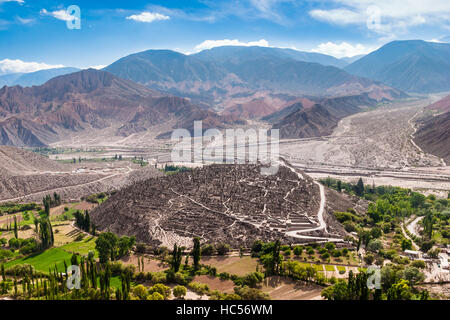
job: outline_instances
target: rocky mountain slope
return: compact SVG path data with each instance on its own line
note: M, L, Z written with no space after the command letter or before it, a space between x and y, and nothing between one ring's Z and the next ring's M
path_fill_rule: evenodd
M295 104L276 114L265 118L270 121L274 122L273 129L280 129L280 138L304 138L330 135L340 119L375 106L379 102L372 98L367 94L360 95L350 96L322 99L312 106L308 108L303 108L302 105ZM285 111L291 111L289 114Z
M450 44L446 43L439 43L427 42L420 40L409 40L407 41L394 41L387 44L373 52L345 67L344 70L356 75L383 82L391 86L405 91L424 93L450 91Z
M401 92L371 80L352 75L334 66L327 66L314 62L306 62L314 59L302 58L300 53L274 48L248 47L220 47L198 53L194 55L187 55L167 50L150 50L130 55L115 62L104 69L119 77L137 82L150 88L193 99L193 101L222 110L241 104L252 102L264 95L278 93L293 95L298 97L304 94L311 95L341 95L358 94L362 92L380 91L383 95L398 96Z
M425 151L444 159L447 164L450 163L450 95L427 107L427 109L439 112L438 114L426 117L418 122L419 127L417 131L414 135L414 140L417 145Z
M2 179L13 176L22 175L45 171L53 172L60 171L66 171L67 167L38 154L30 151L8 146L0 146L0 175Z
M127 136L134 133L147 131L157 126L160 133L164 133L174 128L188 128L193 125L193 120L203 120L205 129L209 125L220 128L232 120L226 120L212 111L208 111L194 105L185 99L162 94L130 81L118 78L108 72L89 69L67 75L60 76L52 79L41 86L25 88L19 86L11 87L3 87L0 91L0 143L4 145L25 146L42 146L52 142L58 141L64 136L87 130L99 130L107 128L115 128L114 134L121 136Z

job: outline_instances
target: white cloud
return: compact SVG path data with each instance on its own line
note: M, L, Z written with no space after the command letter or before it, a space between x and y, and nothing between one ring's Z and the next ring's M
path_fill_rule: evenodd
M9 2L16 2L20 4L24 4L26 2L23 0L0 0L0 3Z
M106 67L108 65L98 65L94 66L90 66L87 68L97 69L95 70L100 70Z
M366 21L365 17L358 13L350 10L344 9L336 9L332 10L313 10L308 13L315 19L329 22L341 25L362 23Z
M51 16L59 20L68 21L72 21L74 18L74 16L68 14L66 10L58 10L50 12L45 9L42 9L40 12L41 14Z
M309 12L310 16L318 20L325 21L334 24L346 25L357 24L379 34L392 36L396 34L406 33L410 27L426 24L442 27L450 22L450 2L447 0L430 0L426 1L420 0L332 0L338 7L328 10L312 10Z
M371 52L377 48L367 47L361 44L352 45L346 42L339 43L328 42L326 43L321 43L315 48L310 51L325 54L333 56L337 58L350 57L362 54L366 54Z
M203 50L210 49L215 47L226 46L252 46L269 47L269 44L267 40L263 39L262 39L258 41L242 42L236 39L230 40L232 39L224 39L222 40L206 40L194 48L197 52Z
M30 19L22 18L19 16L17 16L16 19L19 23L27 25L25 24L31 24L35 21L34 19Z
M65 67L62 65L50 65L45 63L31 62L25 62L19 59L13 60L9 59L0 60L0 73L4 74L11 73L26 73L46 69Z
M168 16L163 14L151 12L143 12L137 15L133 15L126 17L126 19L142 22L150 23L154 21L163 20L168 20L171 18Z

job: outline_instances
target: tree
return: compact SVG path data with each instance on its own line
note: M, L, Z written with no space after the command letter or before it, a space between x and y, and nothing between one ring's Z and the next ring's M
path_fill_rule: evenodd
M201 251L200 242L200 238L196 237L193 240L194 244L193 251L192 250L193 257L193 261L194 269L197 270L199 269L199 265L201 257Z
M374 239L370 241L367 247L368 250L372 252L377 252L383 248L382 242L381 241L377 239Z
M17 219L15 215L14 218L14 236L17 240L18 238L18 232Z
M422 282L425 278L425 277L423 273L419 271L419 269L413 266L412 266L405 268L405 270L403 272L403 278L409 281L412 287L413 286L417 283Z
M118 241L119 256L122 257L128 255L130 250L131 250L136 241L135 235L131 237L123 236Z
M392 287L387 290L387 299L390 300L410 300L412 296L412 293L407 280L403 279L396 283L392 285Z
M230 250L230 246L227 244L223 243L219 243L216 247L216 248L218 255L226 255Z
M425 202L426 198L423 194L416 192L412 192L410 199L411 206L414 208L418 208L423 206Z
M301 246L298 246L294 247L293 251L296 256L301 256L303 251L303 248Z
M178 299L183 299L186 294L187 294L187 290L186 287L180 285L173 287L173 295Z
M343 181L339 180L337 182L337 188L338 192L341 192L342 190L342 182Z
M401 246L403 251L407 250L411 250L412 248L412 244L411 240L404 238L401 243Z
M78 258L76 254L74 253L73 252L71 259L71 265L78 265Z
M39 236L41 243L42 249L46 249L52 246L54 242L52 227L49 219L48 216L45 216L39 219Z
M109 259L114 260L116 255L117 245L118 241L118 237L112 233L110 232L104 232L106 233L101 233L95 242L96 246L96 249L99 253L99 259L101 263L105 263L109 261Z
M364 257L364 261L369 265L370 265L374 262L375 258L373 254L369 253L367 253Z
M364 194L364 184L362 178L359 178L359 179L355 187L355 191L356 195L361 196L365 195Z
M171 263L172 269L175 273L179 271L181 265L182 257L182 249L181 247L177 247L177 245L175 242L172 254L172 258Z
M260 272L254 272L250 273L245 276L244 283L250 287L255 287L258 283L262 282L264 278L264 274L263 274Z

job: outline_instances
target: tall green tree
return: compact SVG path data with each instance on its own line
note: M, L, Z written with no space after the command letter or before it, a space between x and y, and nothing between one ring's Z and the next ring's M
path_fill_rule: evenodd
M361 196L365 195L364 194L364 184L362 178L359 178L359 179L355 187L355 191L356 195Z
M201 257L201 253L200 238L196 237L193 239L194 245L193 250L192 255L193 253L193 261L194 269L197 270L199 269L200 261Z

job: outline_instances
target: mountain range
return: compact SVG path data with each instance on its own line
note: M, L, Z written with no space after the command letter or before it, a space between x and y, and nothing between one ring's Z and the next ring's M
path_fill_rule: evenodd
M449 83L450 72L447 73L449 44L420 41L394 41L366 56L343 60L316 53L308 53L287 49L260 47L219 47L188 55L168 50L149 50L121 58L101 71L91 69L79 71L75 68L49 69L27 74L2 75L0 79L11 85L21 82L22 86L5 86L0 89L0 144L20 146L44 146L76 133L108 132L110 136L124 137L149 131L156 137L167 137L173 128L192 128L194 120L204 120L203 128L223 128L255 119L269 122L275 128L280 130L281 138L299 138L328 135L343 117L374 107L380 102L389 101L407 96L402 90L421 92L444 90Z
M344 70L355 75L372 79L386 84L404 91L422 93L441 92L450 90L450 43L440 43L428 42L420 40L410 40L408 41L394 41L387 44L375 51L363 57L344 68Z
M157 133L164 134L172 128L192 128L194 120L203 120L205 130L209 127L223 128L227 122L232 123L232 119L226 119L210 110L205 110L192 104L187 99L162 94L130 81L118 78L108 72L89 69L54 78L42 85L25 88L19 86L11 87L3 87L0 91L0 144L4 145L25 146L43 146L49 143L61 140L65 136L79 132L94 130L112 129L112 134L119 136L124 136L153 129Z
M81 70L77 68L67 67L57 68L41 70L33 72L27 73L15 73L3 75L0 75L0 87L5 85L10 86L20 85L18 86L26 87L36 85L41 85L54 77L79 71Z
M331 60L318 54L308 54L286 49L259 47L239 47L233 46L215 48L191 55L186 55L168 50L150 50L130 55L111 64L104 69L122 78L137 82L150 88L176 95L188 97L195 103L205 106L212 106L218 110L222 110L255 101L264 100L274 94L282 94L299 97L306 95L316 95L325 96L358 94L362 92L372 92L377 91L385 96L397 96L400 92L381 83L352 75L337 67L323 65L316 62L306 62L301 59L312 61ZM286 105L287 100L282 100L277 103L270 103L275 111Z

